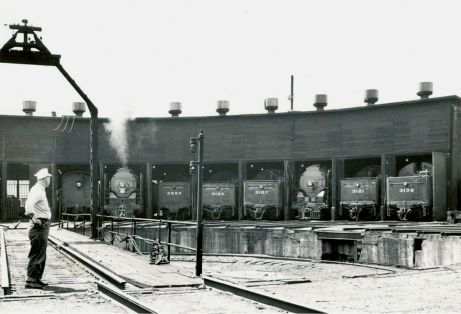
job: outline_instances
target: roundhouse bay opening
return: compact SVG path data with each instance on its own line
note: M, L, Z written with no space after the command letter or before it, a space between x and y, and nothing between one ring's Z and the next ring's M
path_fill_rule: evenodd
M74 222L74 226L76 221L90 221L91 207L91 185L90 168L88 164L56 164L56 175L54 179L57 187L56 196L57 208L60 219L60 221L65 220ZM100 199L100 205L104 203Z

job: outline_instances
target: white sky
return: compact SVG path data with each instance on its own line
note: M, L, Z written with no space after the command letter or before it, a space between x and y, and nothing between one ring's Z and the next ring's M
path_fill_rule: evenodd
M230 114L264 113L263 100L269 97L279 97L279 112L289 111L290 75L295 75L295 110L313 110L314 94L328 93L329 108L343 108L363 105L364 90L372 88L379 89L380 103L417 99L416 93L419 81L434 81L434 97L461 94L461 34L460 1L350 1L290 1L248 0L214 1L176 0L160 1L148 0L22 1L0 0L0 47L14 34L5 24L19 23L25 17L30 25L42 27L43 42L53 54L61 54L61 63L98 108L101 117L110 117L129 108L133 116L159 117L168 115L169 101L182 101L183 116L216 115L216 101L222 99L230 100ZM37 100L37 115L50 115L53 110L59 115L71 114L71 102L82 100L56 68L47 67L0 64L0 114L22 114L22 100Z

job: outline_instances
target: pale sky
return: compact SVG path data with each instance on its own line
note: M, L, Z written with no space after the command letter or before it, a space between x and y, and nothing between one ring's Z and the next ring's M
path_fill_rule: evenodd
M61 55L61 63L97 107L102 117L110 117L129 108L133 117L168 117L169 101L181 101L183 108L182 116L216 115L216 100L230 100L230 114L264 113L264 98L275 97L279 99L279 112L289 111L290 75L295 77L294 110L313 110L314 94L328 94L329 109L363 106L364 90L373 88L379 90L379 103L417 99L418 82L429 81L434 83L434 96L461 95L461 34L460 1L361 1L341 0L319 1L183 0L156 1L152 0L20 1L0 0L0 47L14 34L5 24L18 23L26 17L30 25L42 27L43 42L52 53ZM51 111L56 111L58 116L72 114L71 103L82 100L56 68L48 67L0 64L0 114L22 115L22 100L37 100L37 115L51 116Z

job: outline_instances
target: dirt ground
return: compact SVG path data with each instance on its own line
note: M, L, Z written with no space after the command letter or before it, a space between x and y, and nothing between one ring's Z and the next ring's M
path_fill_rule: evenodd
M461 294L461 265L423 270L410 270L398 268L386 267L369 268L355 265L285 261L234 257L205 257L203 268L204 274L213 276L232 282L245 285L266 293L316 309L330 313L461 313L461 306L456 302L454 296ZM188 257L173 257L173 262L184 263L184 268L194 269L195 263Z
M34 313L58 313L62 314L77 313L130 313L127 309L91 290L86 293L69 293L59 294L49 298L45 296L41 297L33 296L29 299L16 300L12 299L0 299L0 313L25 313L29 314Z

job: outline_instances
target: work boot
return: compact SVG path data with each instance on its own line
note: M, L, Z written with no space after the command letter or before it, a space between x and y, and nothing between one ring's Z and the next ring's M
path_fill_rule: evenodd
M43 286L48 286L48 283L46 283L42 281L40 280L42 279L38 279L37 282L39 284Z

